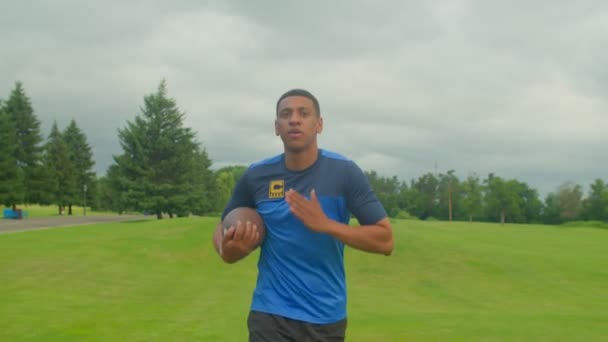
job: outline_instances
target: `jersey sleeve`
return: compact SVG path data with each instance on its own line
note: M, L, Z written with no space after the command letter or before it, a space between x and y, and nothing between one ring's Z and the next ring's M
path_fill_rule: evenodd
M360 168L352 161L347 170L346 196L347 208L357 219L361 225L366 225L375 224L386 217L387 214L383 206L376 196L372 189L368 179Z
M235 208L240 207L249 207L254 208L255 204L252 193L251 193L248 179L249 179L247 170L241 177L238 181L232 193L231 197L223 211L221 217L222 221L229 212Z

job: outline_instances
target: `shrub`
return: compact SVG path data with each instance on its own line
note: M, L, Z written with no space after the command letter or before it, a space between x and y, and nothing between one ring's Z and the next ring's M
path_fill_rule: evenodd
M409 220L418 220L418 217L411 215L408 211L404 210L399 210L399 211L395 217L398 219Z

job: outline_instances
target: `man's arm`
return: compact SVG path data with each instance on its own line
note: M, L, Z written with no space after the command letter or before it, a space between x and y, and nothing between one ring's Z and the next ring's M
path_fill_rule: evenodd
M259 246L260 238L260 234L257 226L248 221L244 225L240 221L236 227L231 227L225 231L221 222L217 224L213 236L213 243L216 251L225 263L234 263L244 258Z
M337 222L326 217L327 222L321 225L321 229L346 244L354 248L368 252L387 255L391 255L394 247L394 243L392 234L392 230L389 219L385 218L373 225L365 225L354 228L344 224Z
M317 198L314 190L312 190L309 200L292 189L287 192L286 196L286 200L290 206L290 211L304 223L309 228L314 231L330 234L347 245L368 252L389 255L393 252L394 244L392 230L389 219L385 218L372 225L365 225L355 228L349 226L332 220L325 215Z
M212 240L216 251L225 263L233 263L238 261L245 257L259 245L260 235L256 226L249 223L238 224L224 231L223 224L224 217L234 208L243 206L250 207L254 207L254 202L248 187L247 173L246 171L236 184L231 197L222 214L220 221L216 226Z

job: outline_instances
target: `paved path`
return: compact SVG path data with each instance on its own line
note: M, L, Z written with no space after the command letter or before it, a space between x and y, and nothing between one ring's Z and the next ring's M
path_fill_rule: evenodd
M19 220L11 219L4 219L0 218L0 234L5 233L25 231L37 229L41 229L79 225L91 224L109 222L115 222L139 220L145 220L155 218L155 216L131 215L104 215L102 216L61 216L28 218Z

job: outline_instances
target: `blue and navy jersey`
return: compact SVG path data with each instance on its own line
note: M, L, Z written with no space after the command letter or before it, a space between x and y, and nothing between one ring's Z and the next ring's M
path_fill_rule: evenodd
M231 209L244 206L255 208L263 218L266 228L266 236L262 244L258 266L258 277L251 309L303 321L322 324L336 322L346 317L346 285L343 258L345 244L327 234L315 232L309 229L289 211L289 207L284 197L287 190L293 189L310 199L310 191L314 189L326 215L336 221L347 224L352 213L362 225L374 224L386 217L386 212L370 187L367 177L355 163L338 154L324 150L319 150L319 157L313 165L303 171L291 171L286 168L283 154L252 164L237 183L230 200L222 215L222 220Z

